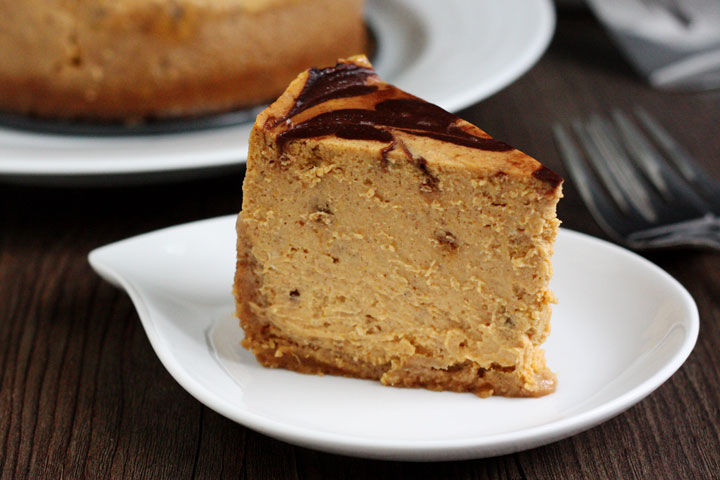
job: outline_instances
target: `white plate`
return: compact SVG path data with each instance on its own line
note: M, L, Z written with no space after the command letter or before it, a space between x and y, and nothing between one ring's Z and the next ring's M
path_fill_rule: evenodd
M374 64L383 78L414 94L454 111L473 104L508 85L533 65L548 45L556 23L551 0L367 0L366 17L377 37L378 49ZM171 134L98 137L46 134L0 127L0 180L37 183L110 183L146 181L216 172L220 170L238 169L246 160L250 123L237 126Z
M322 377L264 368L237 344L243 335L232 316L233 304L231 293L235 254L234 215L161 230L105 246L89 253L90 264L102 277L126 290L135 304L152 345L165 367L186 390L211 409L248 427L284 441L329 452L373 458L412 460L443 460L477 458L508 453L546 444L585 430L627 409L658 387L680 367L693 348L699 329L698 313L693 299L677 281L647 260L617 246L573 231L561 230L556 244L554 289L560 300L554 311L552 333L546 345L548 363L560 381L556 393L537 399L481 398L466 394L385 387L376 382L328 376Z

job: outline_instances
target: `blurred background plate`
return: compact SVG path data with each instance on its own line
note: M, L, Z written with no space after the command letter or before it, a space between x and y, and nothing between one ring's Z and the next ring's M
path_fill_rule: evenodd
M552 36L555 24L554 8L550 0L510 0L499 2L492 0L367 0L366 19L378 44L372 61L383 79L451 111L456 111L488 97L511 83L531 67L544 52ZM240 169L246 160L251 121L245 121L257 112L237 112L209 118L150 124L125 130L117 127L62 125L14 116L0 117L0 179L5 182L58 185L122 185L132 183L148 183L213 175Z

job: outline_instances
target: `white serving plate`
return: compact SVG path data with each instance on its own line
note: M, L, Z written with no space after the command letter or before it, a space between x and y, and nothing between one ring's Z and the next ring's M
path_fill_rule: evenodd
M487 97L508 85L531 67L545 50L554 31L555 15L551 0L367 0L366 18L376 36L378 47L374 62L379 73L386 80L451 111L456 111ZM100 136L51 134L0 126L0 180L7 182L68 185L81 184L106 185L157 181L208 175L241 168L246 159L251 123L226 127L195 129L169 134Z
M657 388L681 366L693 348L699 329L698 309L688 292L667 273L643 258L620 247L586 235L562 229L557 239L552 286L560 301L554 310L551 335L545 345L549 366L556 372L559 383L556 393L537 399L495 398L480 399L471 394L390 388L371 381L325 376L314 376L260 367L253 356L238 345L243 334L232 314L234 309L231 291L235 261L235 216L226 216L165 229L131 238L95 250L88 255L91 265L103 277L129 293L154 349L172 376L199 401L230 419L262 433L298 445L334 453L372 458L420 461L470 459L504 454L547 444L588 429L624 411Z

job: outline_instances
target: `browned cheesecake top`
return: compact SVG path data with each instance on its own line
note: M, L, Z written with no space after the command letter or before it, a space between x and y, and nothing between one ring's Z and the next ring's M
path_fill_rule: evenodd
M407 93L390 84L382 81L364 57L360 56L338 62L336 66L322 69L312 68L298 78L303 85L299 88L291 86L287 91L297 91L291 102L278 102L284 105L284 114L278 117L269 114L262 125L266 129L277 133L278 146L282 151L289 142L300 139L323 137L333 135L341 139L377 141L389 144L381 150L383 157L396 146L396 133L401 132L411 135L430 138L459 146L490 152L513 152L515 168L524 162L521 169L554 188L562 182L561 177L538 162L501 141L494 139L482 130L437 106Z

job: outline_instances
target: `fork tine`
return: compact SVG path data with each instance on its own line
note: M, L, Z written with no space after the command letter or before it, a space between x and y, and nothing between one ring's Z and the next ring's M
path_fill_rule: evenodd
M617 129L620 133L629 152L636 160L652 183L667 200L673 199L669 191L669 187L663 176L663 167L647 141L630 119L623 113L616 108L612 113L613 119L618 127Z
M597 172L602 180L615 203L623 212L627 214L631 213L631 208L625 196L615 182L611 173L604 163L601 165L596 165ZM579 121L575 121L572 126L576 135L591 158L597 158L601 156L589 135Z
M635 108L635 113L656 142L660 145L678 170L688 181L692 181L701 176L701 172L699 172L689 155L670 135L646 110L639 106Z
M560 124L556 123L553 127L554 137L565 164L582 198L596 221L606 233L620 240L632 230L626 221L618 214L613 205L613 201L605 192L600 183L596 180L592 171L583 158L578 147L567 132Z
M682 178L678 176L630 119L620 111L616 109L612 113L613 118L628 150L631 155L653 184L668 202L672 202L676 208L683 206L689 210L688 214L692 215L694 213L700 216L710 211L708 205L688 185Z
M689 183L706 195L712 201L714 213L720 213L720 183L713 180L711 176L703 169L699 166L689 153L678 143L673 138L646 110L639 106L634 109L636 115L653 139L661 148L677 169Z
M612 131L612 127L595 114L585 128L588 134L585 138L587 142L586 147L591 157L593 164L600 174L607 187L619 190L629 202L634 211L628 214L639 214L646 222L653 223L658 220L658 214L653 206L649 190L645 187L642 179L632 168L624 152L620 150L617 135Z
M658 221L657 201L653 198L654 194L647 184L642 175L629 159L626 151L623 147L615 127L610 121L596 114L592 118L588 127L593 130L595 142L601 142L603 146L602 150L608 163L615 172L615 177L620 183L634 207L639 211L647 221L652 222Z

